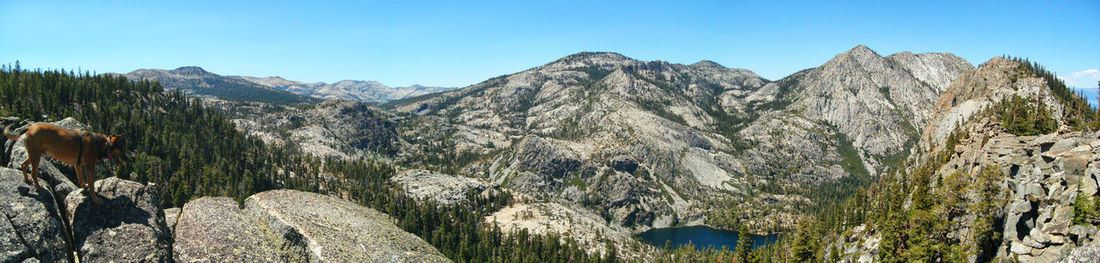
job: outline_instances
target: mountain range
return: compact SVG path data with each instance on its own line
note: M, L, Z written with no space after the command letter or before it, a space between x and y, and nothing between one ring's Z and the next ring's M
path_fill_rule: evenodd
M700 223L718 224L716 211L733 211L733 221L747 221L757 230L789 227L819 200L820 186L863 180L887 171L904 157L920 136L920 130L931 118L936 99L957 76L975 68L963 59L947 53L916 54L905 52L883 57L865 46L857 46L821 65L777 80L765 80L749 70L728 68L708 60L688 65L632 59L616 53L578 53L523 72L498 77L463 89L392 102L383 106L396 113L440 124L446 132L430 133L418 128L405 134L434 134L426 140L455 140L455 151L469 151L482 157L459 168L459 173L478 176L535 197L570 203L584 203L613 223L642 229Z
M143 86L135 89L215 111L190 110L223 122L219 128L251 134L250 145L271 146L275 153L251 151L255 157L294 156L278 163L298 170L271 171L299 187L352 199L395 194L403 205L426 205L426 209L399 209L386 200L372 203L399 215L402 229L417 233L444 254L455 257L452 244L436 232L421 232L435 223L408 223L425 218L409 213L449 207L480 212L444 217L472 233L485 230L540 235L585 252L636 260L677 259L692 249L667 251L638 243L633 235L654 228L701 225L761 233L783 233L781 241L750 253L760 261L869 261L984 262L999 259L1046 262L1094 258L1100 253L1100 161L1100 118L1087 102L1040 65L1021 59L998 56L976 66L952 54L902 52L883 56L861 44L819 65L776 80L764 79L750 70L727 67L708 60L690 64L638 60L613 52L581 52L520 72L494 78L460 89L415 87L401 92L371 81L343 81L331 84L294 82L277 77L220 76L195 67L130 72L130 78L151 80L199 96L200 106L183 97L161 95L155 84L100 78L94 80ZM359 161L385 165L339 173L340 167ZM204 167L200 177L205 182L219 177L217 170ZM724 258L726 252L702 251L706 258ZM156 96L139 96L133 100L146 103L160 99ZM140 111L118 111L155 114L166 109ZM376 172L393 176L361 177ZM374 189L340 188L367 185Z
M139 69L123 75L131 79L142 79L158 81L167 89L179 89L189 94L210 96L223 99L285 104L290 103L316 102L321 100L340 99L378 103L453 89L444 87L434 87L415 85L407 87L389 87L375 81L344 80L330 84L322 82L308 83L289 80L279 77L224 76L209 72L197 66L187 66L172 70L150 69Z

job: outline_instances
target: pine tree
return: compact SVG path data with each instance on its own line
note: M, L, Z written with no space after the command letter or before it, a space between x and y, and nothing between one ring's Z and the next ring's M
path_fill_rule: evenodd
M754 244L754 241L750 235L748 234L749 230L746 225L742 224L739 229L738 243L736 247L737 256L738 262L750 262L751 255L751 251Z

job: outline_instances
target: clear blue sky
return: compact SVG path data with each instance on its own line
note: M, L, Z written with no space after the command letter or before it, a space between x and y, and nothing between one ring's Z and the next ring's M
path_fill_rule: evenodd
M1100 75L1086 70L1100 68L1100 1L1047 2L1043 1L925 1L904 3L899 1L809 2L777 1L747 2L717 1L690 2L604 1L511 1L467 3L411 1L375 2L184 1L172 3L157 1L0 1L0 63L19 61L26 67L57 68L81 68L102 72L126 72L141 68L173 68L193 64L224 75L281 76L292 80L332 82L345 79L376 80L391 86L418 84L462 87L496 76L525 70L580 51L614 51L637 59L692 63L708 58L729 67L750 69L773 81L803 68L814 67L858 44L865 44L884 56L901 51L954 53L977 65L1002 53L1025 57L1041 62L1079 87L1094 88Z

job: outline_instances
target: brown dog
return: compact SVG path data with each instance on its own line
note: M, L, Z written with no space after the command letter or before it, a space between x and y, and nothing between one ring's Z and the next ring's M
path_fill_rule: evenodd
M79 130L73 130L46 123L35 123L13 132L8 125L4 130L4 134L9 140L16 141L20 135L25 136L24 144L29 158L21 164L24 179L29 183L33 182L36 187L41 188L37 179L40 158L44 154L76 168L78 185L88 190L94 203L101 203L96 194L94 185L96 169L96 163L99 159L106 158L117 161L115 157L123 157L124 148L119 136L107 136L102 134ZM30 177L26 176L28 165L31 165Z

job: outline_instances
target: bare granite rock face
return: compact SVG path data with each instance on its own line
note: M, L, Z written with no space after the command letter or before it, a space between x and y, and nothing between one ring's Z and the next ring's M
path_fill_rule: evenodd
M866 154L883 155L889 154L891 150L904 149L905 143L913 138L919 132L913 127L921 127L930 117L933 109L928 106L934 102L944 88L938 88L918 79L902 66L889 59L880 56L865 46L859 46L839 55L820 67L811 70L797 80L799 89L793 108L800 109L806 118L813 120L824 120L849 137L853 146ZM934 70L946 79L963 72L954 68L928 68L912 65L925 71Z
M175 242L173 247L174 261L181 262L305 262L304 255L285 252L273 242L271 233L265 233L261 225L242 211L234 199L226 197L203 197L189 202L182 208L183 212L175 229Z
M189 202L181 209L182 213L175 229L174 259L178 262L451 262L433 247L412 234L405 232L396 226L388 215L337 198L292 190L274 190L253 195L245 201L245 209L241 209L236 201L227 197L204 197Z
M87 197L85 191L74 191L65 198L66 208L74 239L73 245L80 257L80 262L172 262L172 237L169 229L165 222L159 194L152 185L145 185L135 182L112 177L95 182L95 187L103 204L95 204Z
M491 184L479 179L445 174L422 170L406 170L393 177L390 180L402 186L409 195L420 200L430 200L440 204L452 204L467 200L467 193L478 194L490 188Z
M1061 262L1066 263L1095 263L1100 262L1100 245L1087 245L1075 249Z
M18 170L0 168L0 260L0 262L22 262L26 260L36 260L42 262L66 262L71 261L65 235L66 231L59 216L57 208L49 191L36 189L33 185L26 183Z
M179 215L183 211L179 208L168 208L164 210L166 224L170 229L174 235L175 231L175 227L177 224Z
M279 238L286 241L278 246L300 252L308 261L331 262L451 262L433 247L411 233L405 232L396 226L388 215L333 197L291 190L273 190L252 195L245 202L245 213L256 220L261 228L265 228L271 236Z
M515 233L523 229L533 234L555 234L581 242L580 246L590 253L605 256L607 245L614 245L619 256L628 260L634 260L641 261L652 260L651 255L656 252L652 246L629 246L636 243L630 230L621 226L608 224L603 218L577 205L567 205L555 203L534 203L530 204L518 204L504 208L497 212L485 217L486 224L494 224L499 227L503 233Z

